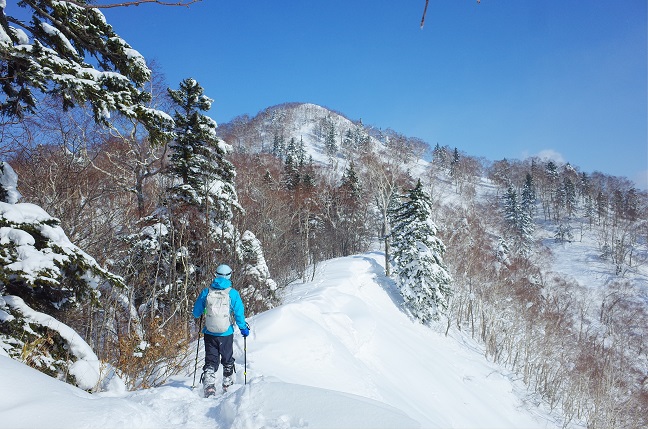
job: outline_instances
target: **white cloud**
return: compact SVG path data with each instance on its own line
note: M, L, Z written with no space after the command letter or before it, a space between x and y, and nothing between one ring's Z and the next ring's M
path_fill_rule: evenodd
M549 160L562 164L566 163L566 162L562 154L552 149L544 149L539 152L534 156L536 156L541 159L545 160Z

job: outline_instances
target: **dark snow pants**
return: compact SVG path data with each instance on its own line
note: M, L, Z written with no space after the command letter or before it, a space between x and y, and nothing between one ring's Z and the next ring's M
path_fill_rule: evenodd
M223 364L224 372L224 376L230 376L234 370L233 345L233 335L223 336L217 336L206 334L204 335L205 353L205 364L202 371L206 371L210 367L215 374L219 367L219 360Z

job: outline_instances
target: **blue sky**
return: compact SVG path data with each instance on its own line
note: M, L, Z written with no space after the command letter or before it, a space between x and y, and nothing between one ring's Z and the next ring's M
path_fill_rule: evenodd
M242 114L252 115L269 106L292 101L317 103L369 124L458 149L470 155L495 160L545 154L580 167L585 172L599 171L632 179L643 189L648 188L647 2L643 0L604 1L564 0L467 0L431 0L423 30L419 26L425 0L318 0L206 0L186 8L147 5L103 10L116 31L149 60L154 59L174 89L184 77L196 78L215 102L209 114L220 124Z

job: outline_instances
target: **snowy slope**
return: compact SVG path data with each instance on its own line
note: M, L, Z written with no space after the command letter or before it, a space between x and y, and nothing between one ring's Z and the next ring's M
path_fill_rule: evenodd
M558 426L545 412L524 401L525 391L507 372L485 360L475 345L455 334L445 338L442 332L416 324L399 310L399 299L390 280L383 276L381 253L372 253L327 261L320 265L312 282L293 285L282 306L251 318L252 333L247 342L247 385L243 385L244 377L243 339L236 335L237 385L225 395L204 400L199 389L192 390L193 361L185 375L175 377L162 387L126 393L118 391L92 395L42 374L6 357L0 356L0 420L3 428L205 428L290 428L294 427L337 428L553 428Z
M316 165L335 168L338 163L344 168L348 160L345 158L342 141L345 137L347 132L362 129L362 134L368 136L375 150L384 150L385 136L378 138L380 131L370 126L366 126L359 120L352 120L337 112L312 103L287 103L269 107L252 118L248 118L242 127L238 122L219 124L219 133L229 143L239 147L245 147L245 152L270 152L273 146L273 142L276 136L283 136L286 145L293 138L296 142L303 141L307 155L312 157L313 161ZM331 123L335 128L336 141L339 151L333 159L326 153L323 123ZM423 166L428 163L422 160L416 163Z

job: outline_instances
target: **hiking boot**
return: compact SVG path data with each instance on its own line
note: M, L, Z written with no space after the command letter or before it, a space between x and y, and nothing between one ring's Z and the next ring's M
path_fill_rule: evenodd
M234 363L230 363L228 364L224 364L223 367L223 377L231 377L234 372L235 372L235 368Z
M204 387L204 397L207 398L211 397L211 396L215 395L216 391L215 386L213 385L208 385Z
M232 376L224 376L223 379L222 386L224 390L228 390L226 389L231 386L234 382L234 381Z
M226 391L228 387L232 385L234 382L234 378L233 374L235 373L235 366L233 362L227 364L223 364L223 380L222 384L224 391Z
M209 397L216 393L214 387L216 379L215 371L210 367L206 368L201 376L201 380L203 384L204 397Z
M203 386L214 385L216 380L216 374L213 368L209 367L207 367L203 372L201 376L201 381L203 384Z

